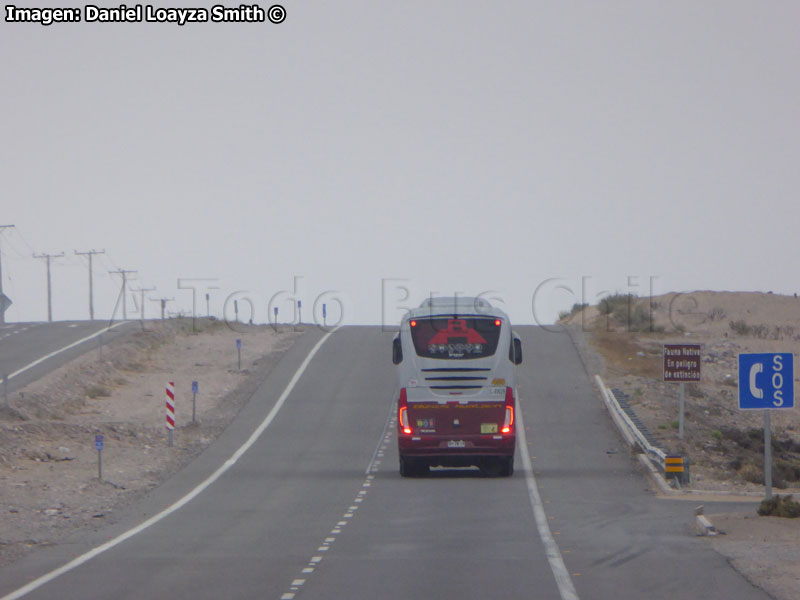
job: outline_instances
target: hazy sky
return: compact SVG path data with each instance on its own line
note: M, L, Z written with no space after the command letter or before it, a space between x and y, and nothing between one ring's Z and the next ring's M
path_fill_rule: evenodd
M800 170L800 2L787 1L503 1L283 0L288 18L281 24L25 24L0 22L0 224L16 224L0 237L4 291L15 303L5 315L11 322L46 318L46 265L32 253L67 253L52 266L54 320L88 318L88 263L73 250L106 249L95 261L95 305L98 316L110 317L120 287L113 268L139 270L132 287L158 287L149 297L175 297L169 308L191 312L191 290L176 289L178 278L213 278L212 312L221 315L225 298L239 290L254 303L256 321L266 321L270 298L299 279L304 321L322 291L334 321L338 296L350 324L398 320L401 306L416 304L427 295L491 293L518 322L548 321L581 298L582 280L590 303L605 291L661 292L700 289L800 291L800 251L798 245ZM291 311L285 295L275 298L283 321Z

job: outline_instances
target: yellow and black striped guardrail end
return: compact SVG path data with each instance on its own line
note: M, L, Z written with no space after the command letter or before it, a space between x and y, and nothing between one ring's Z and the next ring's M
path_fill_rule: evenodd
M665 474L669 477L680 477L685 472L684 459L682 456L673 456L665 456Z

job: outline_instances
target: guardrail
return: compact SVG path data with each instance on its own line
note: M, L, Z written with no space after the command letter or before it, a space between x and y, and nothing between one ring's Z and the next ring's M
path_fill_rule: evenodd
M607 388L599 375L595 375L595 380L611 416L627 441L631 446L638 445L650 460L660 468L661 473L665 473L665 465L667 454L661 449L653 445L621 406L613 392Z

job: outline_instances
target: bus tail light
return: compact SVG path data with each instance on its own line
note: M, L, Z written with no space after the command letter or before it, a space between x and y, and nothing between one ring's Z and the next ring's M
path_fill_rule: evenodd
M398 414L399 426L403 433L408 435L412 434L412 431L408 417L408 408L406 388L401 388L400 395L398 402Z
M506 387L505 404L505 417L503 425L501 429L501 433L506 434L513 432L514 420L514 397L512 387Z

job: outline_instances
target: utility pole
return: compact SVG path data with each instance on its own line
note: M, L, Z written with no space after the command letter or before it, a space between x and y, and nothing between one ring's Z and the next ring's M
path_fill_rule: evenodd
M6 298L3 293L2 263L2 254L0 250L0 325L5 323L4 313L10 303L10 299ZM12 224L10 225L0 225L0 236L4 229L16 227Z
M170 301L174 301L174 298L161 298L155 299L151 298L150 300L156 302L160 302L161 316L161 318L163 321L165 317L165 313L166 303Z
M92 259L94 254L104 254L105 250L98 251L92 250L84 252L79 252L75 250L75 255L84 255L88 256L89 280L89 306L90 320L94 320L93 293L93 278Z
M45 254L38 255L34 253L33 258L41 258L46 260L47 268L47 294L48 298L47 302L48 308L48 322L52 322L52 305L51 282L51 259L56 258L65 257L63 252L57 255Z
M119 269L115 271L109 271L110 274L117 274L121 275L122 280L121 291L123 310L123 320L127 320L126 301L126 297L127 275L131 273L136 273L139 271L133 270L129 270Z
M145 292L154 291L157 289L154 287L151 288L144 288L132 289L132 291L137 291L141 293L140 300L140 312L141 319L143 322L145 318L144 299Z

